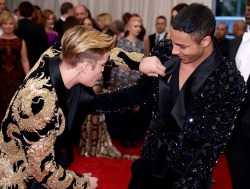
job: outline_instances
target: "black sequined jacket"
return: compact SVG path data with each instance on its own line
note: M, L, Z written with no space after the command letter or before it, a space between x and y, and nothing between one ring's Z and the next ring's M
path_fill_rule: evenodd
M167 82L169 77L173 75L174 71L179 68L180 61L177 57L171 56L171 42L167 40L162 40L153 51L153 55L158 56L166 68L166 78L152 78L142 75L138 83L128 88L118 90L109 95L103 94L96 99L98 103L95 108L100 112L104 112L113 106L114 110L120 108L121 106L125 108L134 104L146 102L148 100L152 101L153 107L153 115L150 127L149 127L142 151L141 157L154 161L154 167L152 170L152 174L159 177L164 177L165 172L172 172L180 175L179 180L174 184L173 188L184 188L193 189L198 188L207 175L212 172L218 159L222 154L234 127L234 121L242 101L245 95L245 82L234 64L222 58L222 57L216 48L211 54L190 76L183 86L173 107L169 108L171 102L170 93L170 87ZM128 58L121 52L120 57ZM169 122L170 117L175 122Z

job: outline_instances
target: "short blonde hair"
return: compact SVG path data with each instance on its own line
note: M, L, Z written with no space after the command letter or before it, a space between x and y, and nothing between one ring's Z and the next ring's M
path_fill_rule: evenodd
M104 28L110 28L112 24L112 16L108 13L102 13L97 16L97 21L99 18L103 18L104 24Z
M96 62L100 60L106 52L110 51L112 47L114 42L112 37L106 34L100 32L95 29L81 25L77 26L75 26L67 30L64 34L61 41L62 48L62 52L61 54L62 58L65 62L73 67L74 67L79 63L83 61L86 61L93 64L93 66L94 66Z
M4 11L0 16L0 26L2 26L3 22L9 19L12 19L14 23L15 29L17 29L18 25L18 23L16 19L12 13L8 11Z

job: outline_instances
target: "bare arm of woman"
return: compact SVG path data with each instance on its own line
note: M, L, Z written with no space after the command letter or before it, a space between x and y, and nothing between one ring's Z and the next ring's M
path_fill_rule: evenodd
M30 66L27 54L27 50L25 41L23 39L22 41L21 56L21 61L23 68L24 71L26 75L27 75L27 74L30 70Z
M114 44L114 48L116 45L118 36L115 34L113 36Z
M148 57L150 53L150 44L148 36L145 35L143 39L146 49L146 54L144 54Z

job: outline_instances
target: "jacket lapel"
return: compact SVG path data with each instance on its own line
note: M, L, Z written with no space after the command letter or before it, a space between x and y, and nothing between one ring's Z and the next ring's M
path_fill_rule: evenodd
M68 112L67 109L67 97L65 93L65 88L61 75L59 68L59 64L60 60L59 56L54 56L56 57L49 58L49 71L52 83L55 89L58 99L60 106L62 108L66 121L67 119Z
M185 116L187 111L188 111L188 107L194 95L196 95L199 90L201 87L211 74L216 68L223 60L223 59L219 54L218 50L214 50L208 58L198 66L194 72L192 73L183 86L181 90L174 106L171 112L171 113L175 120L179 128L182 128L182 126L185 120Z
M92 108L96 98L95 99L96 96L94 92L92 87L86 87L82 85L79 84L79 85L74 86L70 91L68 102L69 114L68 112L69 117L68 121L69 129L71 129L73 125L77 128L81 126L82 125L84 120L86 117L90 112ZM76 116L77 113L80 116Z
M164 65L166 68L166 76L164 77L159 77L159 106L161 114L162 119L164 124L165 124L167 116L170 112L171 110L171 106L168 105L172 103L171 100L171 98L170 87L167 81L174 71L178 66L180 63L180 59L176 56L172 56L171 58L164 63Z
M235 62L235 58L239 47L241 43L243 36L243 35L240 36L232 40L230 44L229 53L229 61Z

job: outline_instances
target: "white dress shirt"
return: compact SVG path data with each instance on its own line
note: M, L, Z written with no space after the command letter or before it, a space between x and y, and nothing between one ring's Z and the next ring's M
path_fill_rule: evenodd
M155 43L156 41L156 43L161 40L164 39L165 35L166 35L166 31L165 31L161 33L156 33Z
M237 67L243 76L245 81L247 81L250 74L250 31L249 29L247 33L246 31L243 35L242 41L237 52L235 60L236 62Z

